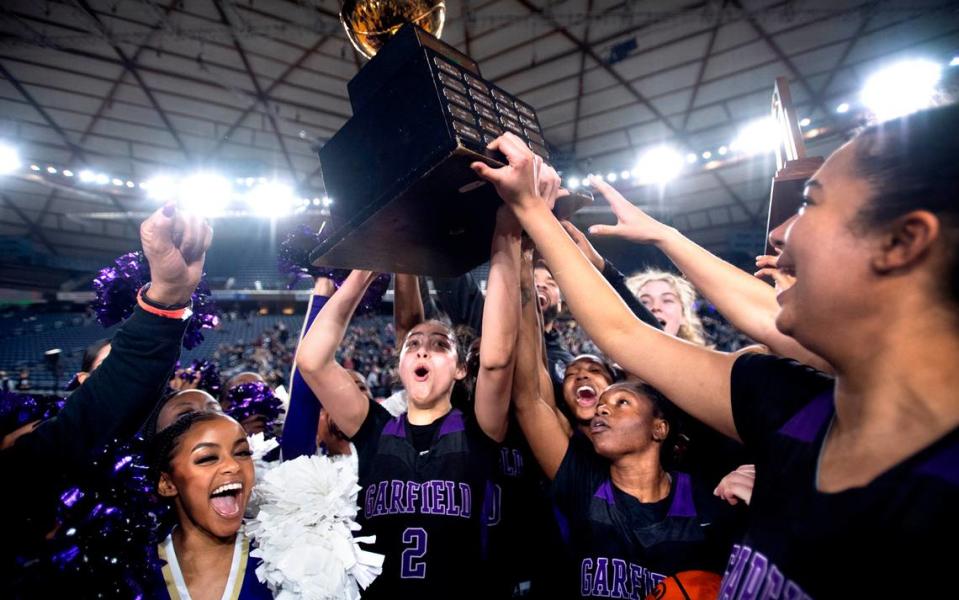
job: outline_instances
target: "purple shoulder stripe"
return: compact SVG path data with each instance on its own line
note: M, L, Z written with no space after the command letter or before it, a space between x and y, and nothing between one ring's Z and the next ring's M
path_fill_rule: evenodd
M807 404L798 412L780 429L779 433L806 443L812 443L818 434L832 416L834 411L833 398L833 393L832 389L816 397Z
M935 477L943 480L954 486L959 486L959 442L955 442L937 451L930 457L924 461L917 467L916 472L920 474Z
M604 500L609 504L615 504L615 500L611 482L608 478L598 487L594 495L594 497Z
M668 514L669 517L696 517L697 513L693 499L691 479L689 475L681 472L676 472L674 481L675 487L674 496Z
M463 414L459 409L453 409L445 418L440 428L439 437L465 430L465 422Z
M402 438L406 437L404 424L405 414L402 414L389 420L382 430L382 434Z

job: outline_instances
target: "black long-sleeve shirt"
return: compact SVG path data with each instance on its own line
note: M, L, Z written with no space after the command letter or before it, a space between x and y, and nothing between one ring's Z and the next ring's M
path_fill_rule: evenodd
M0 452L0 475L5 483L0 498L0 513L3 517L4 539L0 553L0 570L10 565L8 553L25 554L53 527L59 494L71 481L88 467L95 453L113 440L131 437L142 425L158 401L179 356L186 321L156 316L136 308L133 315L121 326L113 338L111 353L85 382L70 395L62 411L55 417L44 422L33 432L19 438L13 446Z

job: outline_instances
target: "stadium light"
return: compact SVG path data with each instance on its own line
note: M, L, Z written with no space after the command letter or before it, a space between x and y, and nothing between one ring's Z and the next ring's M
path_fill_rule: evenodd
M233 190L231 182L224 176L211 172L197 172L182 180L177 190L177 198L180 206L183 210L191 212L207 217L213 217L222 214L231 200Z
M22 165L17 150L10 146L4 144L0 144L0 174L6 174L19 169Z
M276 181L271 181L258 185L245 195L246 202L255 214L266 217L277 217L287 215L292 211L297 199L290 186Z
M837 106L836 111L838 113L843 114L848 112L850 108L849 104L845 102L843 102Z
M767 117L749 123L740 132L730 145L732 149L752 155L765 153L774 151L780 143L780 134L775 122L771 118Z
M105 185L109 183L110 179L107 175L102 173L94 174L94 178L93 180L96 184L101 185Z
M684 156L674 149L667 146L658 146L644 153L639 159L637 165L639 183L644 184L657 183L662 185L676 178L680 173L685 162Z
M942 67L937 63L923 59L913 59L892 64L875 73L867 79L860 95L861 101L880 122L892 119L912 113L930 106L933 100L937 85L941 77Z
M148 197L165 203L166 202L172 200L176 197L177 189L177 184L170 176L160 175L150 179L141 185L147 192Z
M615 172L611 172L606 175L606 180L611 183L616 182L618 178L617 174Z
M579 188L581 184L580 178L573 177L567 180L567 185L569 189L574 190Z

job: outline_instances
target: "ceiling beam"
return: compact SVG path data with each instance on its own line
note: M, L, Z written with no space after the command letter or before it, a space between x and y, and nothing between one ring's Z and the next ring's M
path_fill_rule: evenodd
M297 179L297 172L277 123L274 112L268 101L268 97L264 92L243 48L235 33L234 28L220 0L214 0L214 5L222 21L230 30L234 48L239 56L254 88L258 102L262 105L263 111L270 123L283 156L288 166L290 174L294 181Z
M676 127L670 120L637 89L632 85L617 71L596 54L595 50L564 28L557 25L555 21L529 0L515 0L519 3L557 28L562 35L598 64L641 104L654 114L682 145L688 150L696 151L685 132ZM750 210L743 200L718 173L712 170L711 174L718 184L736 203L740 205L753 222L758 222L759 215Z

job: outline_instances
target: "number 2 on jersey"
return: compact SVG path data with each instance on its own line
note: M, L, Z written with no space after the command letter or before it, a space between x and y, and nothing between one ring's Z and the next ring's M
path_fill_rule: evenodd
M423 559L427 551L427 533L423 528L415 527L405 529L402 535L402 543L409 546L402 551L401 560L401 578L408 579L424 579L426 576L426 561Z

